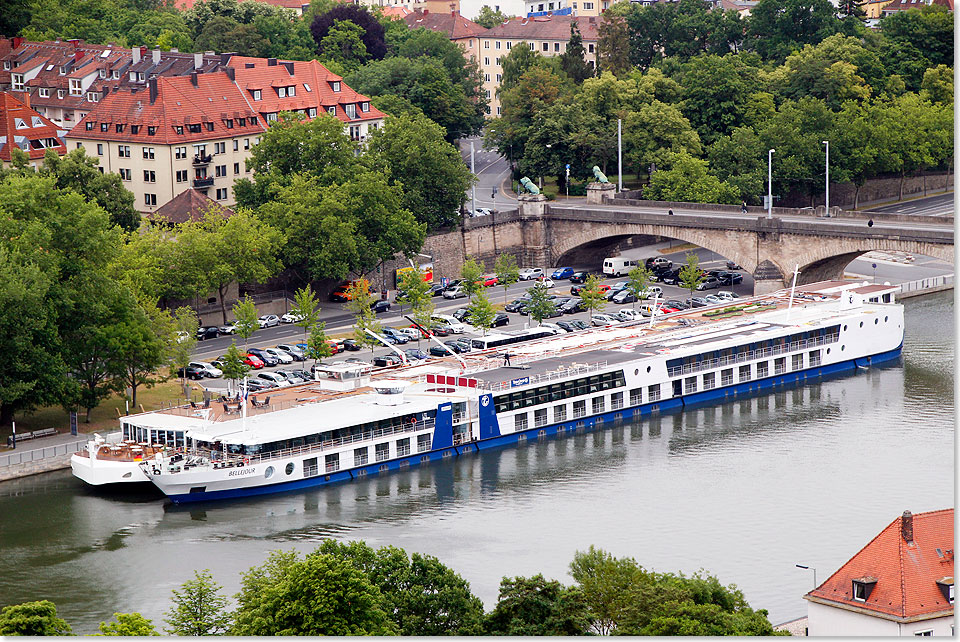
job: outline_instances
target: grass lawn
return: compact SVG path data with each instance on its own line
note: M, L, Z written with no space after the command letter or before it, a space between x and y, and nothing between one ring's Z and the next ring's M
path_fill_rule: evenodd
M81 433L104 432L117 431L119 427L118 418L125 410L125 396L115 394L104 401L92 411L90 423L84 423L85 411L80 412L78 418L78 428ZM137 392L137 408L130 407L130 413L140 412L140 405L145 411L155 410L171 404L185 403L180 384L178 379L173 379L150 388L139 388ZM41 407L29 415L16 415L18 433L53 427L61 433L69 432L69 414L60 405ZM193 401L202 400L202 392L196 382L190 382ZM0 430L0 443L6 444L6 436L12 432L8 426Z

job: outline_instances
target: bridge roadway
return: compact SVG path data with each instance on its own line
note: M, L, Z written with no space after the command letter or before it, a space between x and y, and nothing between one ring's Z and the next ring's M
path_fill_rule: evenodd
M744 215L738 206L648 202L619 198L595 205L584 202L549 203L532 197L520 197L520 210L464 221L465 247L478 247L481 258L493 248L482 245L482 231L495 227L498 244L496 251L517 253L527 265L558 265L566 263L578 249L606 242L613 245L635 235L661 236L688 241L735 261L754 274L759 292L784 286L796 265L800 265L802 283L839 277L849 261L870 250L904 251L954 262L954 230L952 217L935 218L883 213L864 214L832 208L831 217L822 216L823 210L775 208L769 220L763 208L751 207Z

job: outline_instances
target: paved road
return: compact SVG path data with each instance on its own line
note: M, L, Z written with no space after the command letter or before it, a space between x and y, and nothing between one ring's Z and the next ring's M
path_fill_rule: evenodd
M879 212L923 216L953 216L955 208L954 193L949 192L923 198L895 203L883 206L869 208L869 212Z
M476 191L476 207L496 210L515 209L517 205L516 196L509 192L505 194L502 190L502 183L509 178L510 171L508 162L495 151L483 149L483 137L475 137L461 140L460 147L462 157L469 168L471 163L470 152L470 143L474 143L474 156L475 172L477 176ZM472 190L467 190L466 210L472 210ZM492 187L497 187L498 193L493 197Z

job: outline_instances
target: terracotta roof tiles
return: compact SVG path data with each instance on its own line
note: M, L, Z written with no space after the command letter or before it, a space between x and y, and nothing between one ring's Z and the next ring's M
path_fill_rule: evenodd
M422 11L418 9L404 16L404 20L411 29L422 27L432 31L445 33L451 40L455 40L479 36L487 31L485 28L455 12L443 13L432 13L426 10Z
M67 133L55 124L32 109L11 92L0 92L0 160L10 162L12 158L12 148L18 147L27 153L30 159L42 159L48 148L53 149L62 155L67 151L63 138Z
M542 16L544 17L525 18L521 17L513 18L484 32L482 36L486 38L500 38L542 40L568 40L570 36L570 22L577 22L583 41L598 41L598 28L601 19L594 17L558 16Z
M212 208L216 210L222 210L225 217L232 216L234 212L218 203L203 193L193 188L189 188L183 191L154 212L147 215L151 220L177 224L191 220L200 221L205 213Z

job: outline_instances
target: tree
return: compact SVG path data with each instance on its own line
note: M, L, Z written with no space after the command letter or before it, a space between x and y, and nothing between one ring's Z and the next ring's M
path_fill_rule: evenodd
M165 622L170 626L164 631L170 635L185 636L223 635L230 627L230 618L227 612L228 600L221 593L222 587L214 581L208 569L194 571L194 578L183 583L180 590L174 589L172 593L173 607L165 613Z
M591 618L589 609L581 591L575 587L566 587L554 580L546 580L540 573L530 578L517 577L511 578L504 577L501 581L497 605L485 618L484 629L486 635L535 636L580 636L589 634Z
M952 65L954 60L954 37L953 14L947 7L938 5L928 5L915 10L900 11L884 18L880 26L881 32L890 41L910 44L925 59L929 61L929 66Z
M496 312L485 292L479 291L472 299L468 307L470 324L480 329L483 336L492 326Z
M824 38L839 31L839 20L836 15L836 10L828 0L761 0L752 10L748 25L746 44L767 60L782 61L793 51L807 44L815 44Z
M430 284L424 280L424 273L418 266L402 272L398 286L403 295L398 294L397 302L411 307L414 321L422 327L429 327L434 308Z
M350 562L331 555L314 553L301 560L295 553L274 552L263 566L253 568L243 576L241 590L237 597L238 604L231 635L395 635L398 629L386 612L384 598L380 590L372 584L365 574Z
M0 635L9 636L65 636L73 634L71 628L65 621L57 616L56 606L48 600L42 600L3 607L0 611Z
M639 173L645 173L651 165L655 165L658 170L668 168L676 154L683 153L693 157L699 157L702 151L700 137L677 107L654 100L650 104L641 106L637 111L628 112L625 119L623 141L625 149L625 161Z
M307 354L314 359L315 365L322 359L332 356L332 349L325 331L325 323L321 322L314 325L311 330L309 338L307 340Z
M136 230L140 224L140 215L134 205L134 194L125 188L118 173L100 171L98 158L86 156L83 148L73 150L63 156L51 149L45 153L43 164L39 170L39 175L54 177L56 188L71 190L100 205L110 216L110 221L128 231Z
M471 301L478 292L484 287L481 278L483 274L483 268L473 257L469 257L461 267L461 283L459 287L467 293Z
M319 50L324 60L329 60L338 63L346 70L353 70L359 67L370 59L363 38L365 32L363 28L351 21L337 19L319 44Z
M529 316L539 324L546 318L553 313L555 309L555 305L549 297L547 286L542 282L538 282L529 290L531 297L526 306L529 312Z
M347 308L354 316L355 339L359 345L366 345L372 349L382 344L376 339L369 335L367 331L378 333L380 329L379 324L371 307L374 302L374 297L370 290L369 282L363 277L352 282L347 291Z
M608 71L619 77L633 69L630 59L630 31L628 23L624 17L612 14L608 10L598 28L597 63L598 71Z
M699 266L699 256L693 252L686 253L686 264L681 267L679 274L679 284L685 289L689 290L691 299L700 284L705 280L705 276Z
M954 93L954 86L953 69L945 65L937 65L936 67L926 70L924 73L921 88L921 98L930 102L935 103L952 104Z
M167 361L170 343L173 335L169 313L165 313L156 308L155 303L135 308L129 317L117 325L118 351L115 373L123 383L131 392L131 403L135 406L137 402L137 390L141 387L149 388L164 379L156 374L158 369Z
M669 169L661 169L654 173L649 183L643 190L644 198L651 200L692 202L701 203L723 203L732 204L740 202L740 195L734 187L720 180L709 172L707 162L693 157L684 151L672 156Z
M517 265L516 258L511 254L504 253L499 255L495 262L494 270L497 277L498 284L502 286L504 290L504 301L506 304L507 290L509 286L519 281L519 269Z
M647 287L652 280L652 276L649 270L644 265L639 265L628 272L628 280L627 289L639 299L644 297Z
M338 4L325 13L316 16L310 26L310 30L321 54L325 53L323 42L338 23L350 22L357 26L362 34L361 39L367 56L372 60L382 60L387 53L384 29L376 17L365 8L357 5Z
M760 62L754 54L731 54L721 55L703 55L692 58L682 65L678 78L682 82L683 100L680 106L683 113L705 143L710 144L745 123L751 96L761 89Z
M100 635L107 636L124 636L128 637L153 636L159 636L151 620L147 619L139 613L113 613L117 622L101 622L99 625Z
M480 10L478 16L474 21L475 22L486 29L490 29L494 27L502 24L511 18L500 11L491 9L489 5L483 5Z
M231 18L223 16L216 16L205 24L202 31L195 39L195 46L201 50L222 51L226 50L235 51L242 55L251 56L260 56L268 49L269 43L256 29L253 24L242 24Z
M190 362L198 342L196 334L199 326L196 314L190 307L183 307L177 308L173 315L173 336L170 343L170 355L171 369L175 371L181 370L180 378L184 396L188 396L188 387L185 368Z
M806 96L823 99L831 109L836 110L847 100L864 100L870 96L872 86L880 86L886 74L877 54L863 46L859 39L835 34L814 45L807 45L787 57L782 67L770 77L778 92L784 98L797 99Z
M546 68L548 63L544 57L537 51L531 48L526 41L521 41L514 46L507 55L501 58L503 72L501 81L497 91L498 95L516 86L520 79L526 72L535 67Z
M300 318L294 324L302 328L304 333L304 343L307 343L308 336L319 321L319 315L320 311L318 301L309 284L296 291L294 297L295 303L290 313Z
M591 316L597 312L602 312L606 304L607 299L604 292L600 287L600 278L596 275L589 275L585 281L579 293L583 306L587 308L590 312Z
M570 37L566 49L560 58L560 65L563 70L575 83L580 84L586 79L593 76L593 70L587 63L584 56L585 54L582 42L582 36L577 21L575 20L570 22Z
M247 294L241 299L234 304L232 311L234 316L234 334L242 338L244 342L243 348L246 353L249 338L260 328L258 318L258 312L252 299Z
M375 133L369 142L367 157L387 178L390 185L402 187L402 204L411 212L418 222L425 224L429 232L458 223L460 219L459 212L465 200L467 190L475 180L456 147L444 141L444 129L423 115L400 115L386 120L383 127Z
M600 635L609 635L618 629L618 625L635 598L631 594L631 589L641 581L644 571L632 558L618 559L607 553L592 546L585 552L577 551L570 565L570 573L583 593L586 602L592 616L592 630Z
M231 342L220 362L220 369L222 370L224 378L233 382L234 386L238 386L238 382L250 371L251 367L243 361L243 353L239 350L234 342Z

